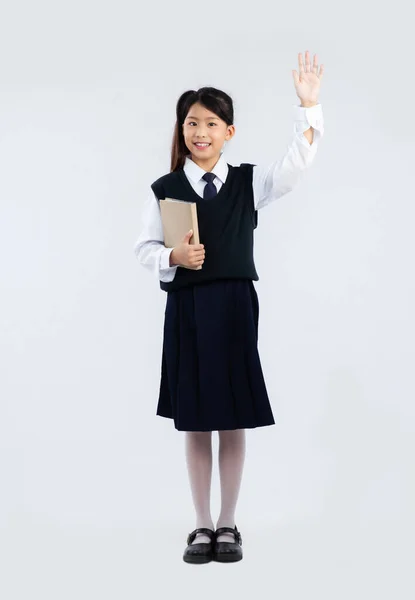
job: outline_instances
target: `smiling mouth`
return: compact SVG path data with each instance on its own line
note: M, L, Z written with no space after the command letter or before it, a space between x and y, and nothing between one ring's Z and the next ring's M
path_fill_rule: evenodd
M194 143L195 146L200 147L205 147L210 146L210 143Z

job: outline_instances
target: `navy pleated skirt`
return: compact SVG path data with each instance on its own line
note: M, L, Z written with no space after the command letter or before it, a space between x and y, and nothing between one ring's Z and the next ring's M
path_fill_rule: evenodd
M257 347L258 337L259 303L253 281L246 279L224 279L199 284L167 293L164 321L164 331L160 386L157 415L173 419L176 430L189 431L209 431L259 427L275 424L270 404Z

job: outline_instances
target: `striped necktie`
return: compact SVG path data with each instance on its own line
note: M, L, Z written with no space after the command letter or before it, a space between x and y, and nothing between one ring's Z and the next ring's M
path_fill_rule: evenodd
M208 200L212 198L217 195L217 189L213 181L216 177L214 173L208 172L206 172L202 177L207 183L204 188L203 193L203 198Z

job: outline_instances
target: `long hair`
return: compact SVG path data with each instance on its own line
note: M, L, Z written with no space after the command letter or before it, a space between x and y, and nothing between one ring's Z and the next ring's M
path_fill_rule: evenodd
M213 87L203 87L198 90L189 90L183 93L178 99L176 107L176 123L174 129L171 152L171 164L170 168L171 172L181 169L184 165L186 157L189 153L189 151L185 144L182 127L191 106L196 103L199 103L223 120L228 126L233 125L234 117L233 100L227 93Z

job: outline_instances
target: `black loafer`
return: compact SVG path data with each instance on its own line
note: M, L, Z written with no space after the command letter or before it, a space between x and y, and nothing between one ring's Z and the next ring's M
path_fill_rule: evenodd
M218 528L215 532L215 538L213 546L213 560L220 562L235 562L240 560L243 558L242 545L242 537L235 524L235 528L225 527ZM217 537L224 533L233 533L236 542L218 542Z
M188 535L186 548L183 555L183 559L185 562L198 564L210 562L213 556L212 547L215 535L214 531L208 528L197 528ZM195 538L198 533L203 533L209 536L211 542L207 543L200 543L192 544Z

